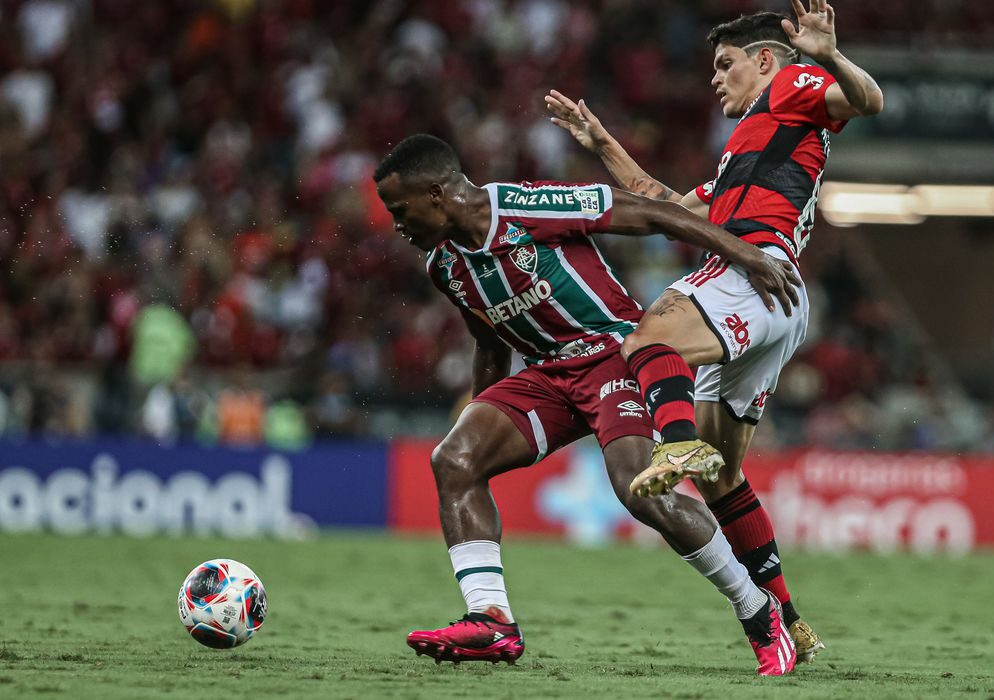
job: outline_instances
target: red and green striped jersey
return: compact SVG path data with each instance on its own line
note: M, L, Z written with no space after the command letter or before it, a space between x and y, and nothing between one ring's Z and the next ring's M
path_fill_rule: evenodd
M521 353L528 364L590 356L606 350L617 349L624 337L636 327L643 310L622 285L588 234L604 230L610 224L612 192L606 185L582 185L548 182L522 182L485 184L491 203L491 225L484 245L478 250L467 250L449 239L430 253L425 264L433 283L455 304L483 318L509 346Z

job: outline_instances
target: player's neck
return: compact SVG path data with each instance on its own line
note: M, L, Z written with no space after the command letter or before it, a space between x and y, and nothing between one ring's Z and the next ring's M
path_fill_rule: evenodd
M464 180L453 195L453 199L457 204L457 209L451 218L452 226L450 238L456 243L465 248L475 250L482 248L485 243L491 228L492 215L489 191L482 188L477 187L467 180Z
M772 72L765 76L764 76L758 81L757 86L748 100L748 104L752 104L769 86L772 82L776 72Z

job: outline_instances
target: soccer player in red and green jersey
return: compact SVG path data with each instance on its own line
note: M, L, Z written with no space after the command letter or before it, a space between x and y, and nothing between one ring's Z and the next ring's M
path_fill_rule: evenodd
M378 194L395 220L396 231L428 254L426 265L432 281L460 311L476 342L473 364L473 400L432 455L443 534L468 611L464 618L443 629L412 631L407 644L437 660L516 660L525 648L507 598L500 555L501 525L488 483L491 476L529 465L589 432L599 440L615 492L636 519L656 529L676 551L726 596L746 631L765 675L782 675L793 669L795 652L775 598L762 591L750 579L705 505L682 494L647 499L633 495L627 485L647 464L653 441L653 428L637 386L619 352L625 338L633 332L643 312L612 273L589 234L600 231L630 235L666 234L705 248L740 266L762 298L788 307L797 302L793 268L671 202L656 201L604 186L555 183L492 183L479 188L468 181L451 146L433 136L415 135L399 143L382 161L374 174ZM509 377L512 348L522 354L528 367Z
M833 9L823 0L812 0L807 12L799 0L792 0L799 28L786 17L763 11L715 27L707 38L714 49L714 86L725 116L740 120L724 148L715 179L682 196L645 174L582 102L578 104L554 90L545 98L555 123L569 130L585 146L600 156L616 180L632 192L681 204L742 239L795 266L810 234L821 180L829 150L829 132L840 132L848 119L876 114L883 108L883 95L872 78L837 51ZM801 303L793 314L770 314L729 259L710 255L701 269L674 284L650 307L636 332L627 336L622 351L640 385L661 438L653 452L651 465L630 485L635 492L650 495L669 489L686 476L697 476L698 487L739 557L755 580L779 598L801 661L809 661L824 644L794 608L783 577L771 520L742 473L741 464L767 401L775 389L779 373L804 338L807 322L807 294L800 288ZM798 50L818 61L819 66L796 64Z

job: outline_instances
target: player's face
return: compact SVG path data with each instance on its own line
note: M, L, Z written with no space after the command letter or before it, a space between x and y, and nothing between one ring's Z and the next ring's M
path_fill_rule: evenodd
M393 218L395 231L413 245L425 251L430 251L447 238L446 232L448 220L441 205L442 191L438 185L405 182L397 173L392 173L377 184L378 195Z
M724 115L731 118L737 118L743 115L751 102L755 98L762 81L758 55L750 57L742 48L719 43L715 51L714 67L715 73L711 83L719 97Z

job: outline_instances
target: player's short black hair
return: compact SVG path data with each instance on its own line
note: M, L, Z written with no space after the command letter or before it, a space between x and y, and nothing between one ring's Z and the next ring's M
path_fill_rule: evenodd
M398 173L401 177L419 176L447 180L452 174L461 172L461 165L455 150L444 140L428 134L415 134L402 140L381 160L373 175L374 181L378 183L392 173Z
M788 37L781 24L782 20L790 18L783 14L763 11L748 15L743 15L738 18L714 27L706 38L713 50L721 43L741 48L750 47L747 51L769 48L783 66L798 61L798 53L791 45Z

